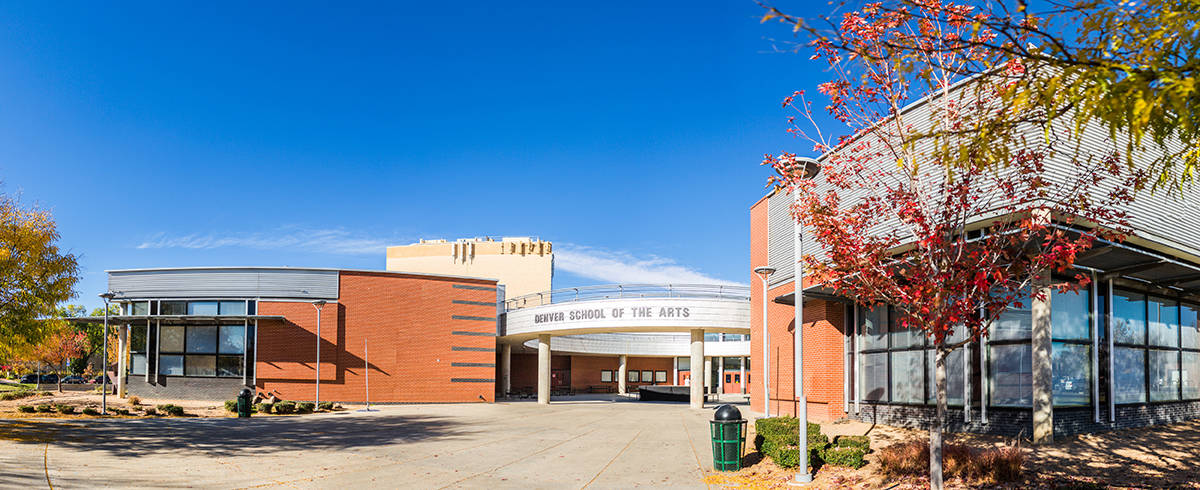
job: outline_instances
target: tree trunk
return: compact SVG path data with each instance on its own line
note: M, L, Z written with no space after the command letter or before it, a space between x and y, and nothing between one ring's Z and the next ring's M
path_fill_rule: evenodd
M35 383L36 383L35 389L39 391L40 391L41 387L40 388L41 368L41 362L38 362L38 366L36 372L36 379Z
M935 351L935 383L936 405L936 418L930 429L930 487L934 490L943 490L943 430L945 423L947 407L946 378L946 370L945 361L948 353L939 344Z

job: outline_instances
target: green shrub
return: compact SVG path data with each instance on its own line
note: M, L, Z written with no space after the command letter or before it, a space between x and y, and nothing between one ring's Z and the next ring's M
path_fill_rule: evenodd
M179 406L172 404L164 404L160 405L157 405L157 410L162 413L169 416L183 416L185 412L183 408Z
M18 406L18 410L23 413L33 413L36 411L35 407L27 405L20 405L22 406Z
M320 403L316 405L319 410L327 411L331 411L335 408L333 402L320 402Z
M126 416L130 413L128 409L118 408L117 408L113 410L113 412L119 415Z
M35 392L32 390L19 390L17 391L7 392L0 395L0 401L8 401L21 399L34 396Z
M36 406L36 408L37 412L44 413L50 413L54 411L53 407L51 405L45 404L41 404Z
M238 404L237 400L228 400L224 402L225 411L232 412L236 412Z
M290 414L295 412L296 407L295 402L289 401L281 401L276 403L275 402L273 409L276 414Z
M852 446L847 446L843 447L828 447L822 457L823 462L835 466L849 467L857 469L865 465L864 456L867 452L860 447Z
M259 403L254 405L255 411L259 413L267 414L272 413L272 408L273 408L272 404L268 403Z
M157 410L153 407L146 407L144 410L144 414L147 416L157 416L158 414Z
M96 416L100 415L100 412L95 409L91 407L87 407L82 410L83 415Z
M870 440L868 436L858 436L842 435L834 438L832 445L836 447L853 447L862 449L864 453L870 453Z
M771 458L777 465L786 468L796 467L799 463L799 452L798 448L799 438L799 424L798 419L791 417L776 417L756 420L755 425L756 436L754 440L755 447L764 455ZM809 463L813 468L817 468L821 465L825 451L829 444L828 437L820 432L820 425L809 422L806 427L806 438L809 450Z
M298 413L312 413L315 408L315 404L311 402L298 402L296 405L296 409Z
M62 404L58 404L54 407L59 413L64 414L74 414L76 410L73 406Z

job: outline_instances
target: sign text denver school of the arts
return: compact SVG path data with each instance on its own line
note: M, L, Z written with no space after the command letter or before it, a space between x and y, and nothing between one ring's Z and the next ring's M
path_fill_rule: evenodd
M555 312L543 313L534 315L534 324L577 321L631 318L686 318L690 316L689 307L648 307L620 307L608 309L601 308L572 310L564 312Z

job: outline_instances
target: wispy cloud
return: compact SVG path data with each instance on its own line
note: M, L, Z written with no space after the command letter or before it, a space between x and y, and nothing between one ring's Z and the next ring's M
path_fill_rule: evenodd
M593 247L570 244L555 246L555 266L557 270L607 283L686 284L708 284L741 285L745 284L715 278L686 266L679 264L673 259L651 255L639 257L625 251L611 251Z
M357 234L343 229L312 229L292 227L286 227L266 232L214 233L173 236L162 233L156 234L137 246L138 249L163 249L176 248L200 250L223 248L246 248L264 250L289 249L340 255L366 255L375 254L383 256L387 246L407 243L408 240L395 239L389 240Z

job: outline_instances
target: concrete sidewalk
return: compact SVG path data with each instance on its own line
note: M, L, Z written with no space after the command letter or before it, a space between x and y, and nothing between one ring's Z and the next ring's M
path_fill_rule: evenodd
M525 402L486 404L379 406L377 412L347 412L288 417L262 417L250 419L160 419L64 421L0 421L0 487L57 487L192 487L215 488L281 486L302 488L355 487L422 488L625 488L642 486L704 488L703 472L711 469L708 426L713 410L694 411L682 404L581 400L544 406Z

